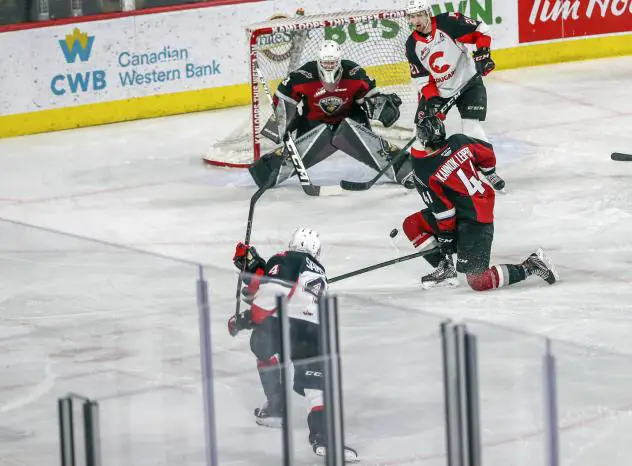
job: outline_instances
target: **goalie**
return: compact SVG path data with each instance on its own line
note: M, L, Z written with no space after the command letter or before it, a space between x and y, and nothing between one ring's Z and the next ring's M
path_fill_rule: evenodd
M306 168L313 166L339 150L377 171L383 168L400 150L372 131L370 120L378 120L386 127L393 125L399 117L400 98L395 94L381 94L375 86L375 81L369 77L361 66L349 60L342 60L339 46L335 41L324 40L317 60L308 62L288 75L280 84L274 96L275 116L278 127L278 138L269 135L269 124L261 133L278 143L285 140L290 133L295 132L295 142ZM278 184L290 177L295 172L286 149L281 146L263 156L249 167L249 171L259 187L263 186L274 171L279 170L274 184ZM413 188L411 161L407 158L385 173L393 180L409 188Z

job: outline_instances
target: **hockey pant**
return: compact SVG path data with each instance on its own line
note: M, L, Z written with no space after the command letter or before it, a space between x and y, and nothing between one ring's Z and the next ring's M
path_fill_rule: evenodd
M382 169L399 150L397 147L393 146L386 140L373 133L368 122L357 121L351 118L347 118L336 125L321 123L296 138L295 143L306 168L310 168L340 150L362 163L378 171ZM279 184L296 173L284 147L278 147L271 152L264 155L248 169L259 187L265 184L273 171L279 170L275 184ZM403 184L412 174L412 165L409 159L405 158L402 162L388 170L386 174L391 180Z
M457 248L457 271L466 274L468 284L473 290L480 291L497 288L527 279L525 273L521 265L505 264L489 266L493 236L493 224L485 224L461 219L457 224L457 234L456 238ZM406 235L416 248L429 247L435 242L435 237L440 231L436 220L430 209L426 209L413 213L404 220L402 226ZM424 256L432 267L437 267L443 256L438 252Z

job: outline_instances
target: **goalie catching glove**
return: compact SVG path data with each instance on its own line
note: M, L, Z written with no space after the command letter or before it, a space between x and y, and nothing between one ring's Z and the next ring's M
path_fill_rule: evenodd
M369 97L365 97L365 104L367 113L370 119L380 121L384 127L390 127L399 119L400 115L399 107L403 103L397 94L379 94L379 93Z

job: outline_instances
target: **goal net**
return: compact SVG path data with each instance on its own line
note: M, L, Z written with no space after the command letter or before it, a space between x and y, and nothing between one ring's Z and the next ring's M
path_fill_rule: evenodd
M378 121L371 122L375 130L396 145L410 138L413 125L413 118L417 103L417 93L410 76L409 68L405 55L405 42L410 32L405 10L374 10L370 11L348 11L322 15L304 16L300 14L291 18L283 17L255 24L246 29L250 50L250 88L252 100L247 119L231 134L213 144L204 158L206 163L219 166L246 167L261 156L274 148L276 144L260 133L269 119L273 117L273 111L263 87L260 83L255 68L258 67L272 94L276 91L278 85L289 73L309 61L316 60L323 40L334 40L340 44L343 59L351 60L365 68L369 76L375 79L378 87L382 92L398 94L404 103L400 108L401 116L398 122L390 128L383 128Z

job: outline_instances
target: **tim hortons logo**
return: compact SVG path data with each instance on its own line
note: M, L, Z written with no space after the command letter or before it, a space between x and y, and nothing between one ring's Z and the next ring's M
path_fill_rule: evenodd
M518 8L519 28L519 39L520 43L604 34L629 31L632 23L632 0L519 0Z

